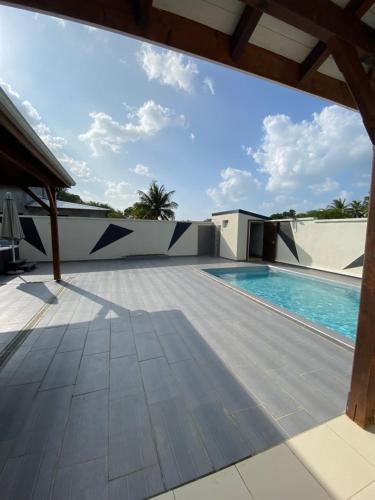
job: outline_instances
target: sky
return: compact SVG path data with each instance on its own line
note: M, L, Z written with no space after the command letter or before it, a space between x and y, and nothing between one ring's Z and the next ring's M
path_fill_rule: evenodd
M168 190L175 190L174 200L179 204L176 219L205 220L214 212L240 208L265 215L290 209L301 211L326 206L333 198L359 199L368 193L370 180L371 146L359 114L315 97L218 65L103 30L27 11L0 6L0 84L77 183L72 190L86 200L106 202L118 209L124 209L138 200L137 190L145 190L154 178Z

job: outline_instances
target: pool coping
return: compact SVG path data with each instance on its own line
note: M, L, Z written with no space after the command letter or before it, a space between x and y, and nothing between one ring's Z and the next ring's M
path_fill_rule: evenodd
M211 274L213 269L240 269L249 268L250 266L231 267L198 269L196 271L221 285L226 287L279 314L306 328L313 333L330 341L349 351L354 351L355 342L348 339L343 340L343 335L327 329L298 315L276 306L272 303L258 297L250 293L232 285ZM282 269L277 266L265 264L261 264L251 266L252 270L261 267L273 268L279 271L289 273L301 275L314 279L326 281L337 284L337 281L319 277L314 277L309 274ZM349 287L354 285L341 284L339 285Z

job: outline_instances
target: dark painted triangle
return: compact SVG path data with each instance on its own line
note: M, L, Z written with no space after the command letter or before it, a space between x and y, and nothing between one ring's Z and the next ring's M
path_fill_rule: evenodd
M364 254L359 257L346 266L344 269L347 269L359 267L363 266L364 260Z
M175 244L186 231L191 225L191 222L177 222L174 231L169 245L168 250Z
M299 258L296 246L292 229L291 224L290 222L280 222L278 230L278 233L282 239L296 259L299 263Z
M93 248L90 253L91 254L105 247L126 236L132 233L134 231L114 224L109 224Z
M44 254L47 255L42 241L40 237L39 233L33 219L30 217L21 217L20 220L21 224L25 237L25 241Z

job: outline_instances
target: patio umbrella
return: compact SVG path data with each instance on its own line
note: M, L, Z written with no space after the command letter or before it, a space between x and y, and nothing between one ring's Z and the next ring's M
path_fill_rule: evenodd
M3 202L3 213L1 231L0 237L3 239L9 240L11 241L13 262L15 262L15 251L14 246L15 240L20 240L25 237L23 232L17 210L16 204L10 192L6 192Z

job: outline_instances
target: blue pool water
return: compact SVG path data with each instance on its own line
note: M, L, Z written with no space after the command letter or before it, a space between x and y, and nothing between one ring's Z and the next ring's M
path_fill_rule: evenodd
M306 276L302 276L291 272L278 271L264 267L256 269L240 268L205 270L211 274L232 285L298 315L303 317L312 322L319 324L352 340L355 340L360 296L359 288L335 283Z

